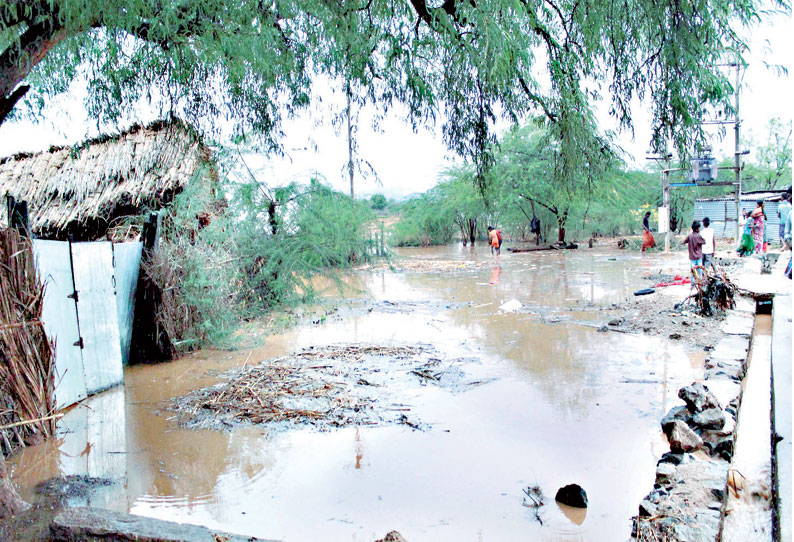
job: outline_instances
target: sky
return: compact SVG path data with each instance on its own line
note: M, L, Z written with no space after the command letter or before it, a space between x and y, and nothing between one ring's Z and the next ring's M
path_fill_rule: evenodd
M428 190L438 182L441 172L461 160L449 152L442 141L440 126L413 131L407 122L404 108L395 107L380 121L378 130L372 128L372 120L377 112L372 106L366 106L359 114L358 144L360 157L371 164L378 175L364 178L356 174L356 197L379 193L397 199ZM347 158L347 143L345 130L336 130L330 121L334 111L342 110L344 96L328 90L321 109L315 108L285 122L284 156L248 156L246 161L258 179L272 186L318 178L338 190L349 193L349 180L345 166ZM792 116L792 76L780 76L766 65L782 65L790 71L794 44L792 18L778 17L771 21L764 21L749 33L750 52L745 56L749 64L744 74L740 97L743 149L747 147L747 136L761 142L765 139L764 129L771 117L779 117L790 124ZM76 82L69 95L60 96L46 106L42 121L22 120L0 126L0 157L22 151L36 152L54 145L74 144L99 133L95 123L88 119L82 103L85 87ZM619 133L615 142L626 151L626 162L636 167L645 167L650 133L651 116L646 105L635 101L633 105L634 133ZM715 155L733 156L733 135L730 131L722 141L715 132L713 143ZM601 130L618 130L614 121L601 106L596 114ZM137 121L145 123L155 120L155 113L143 108ZM497 130L505 128L498 123Z

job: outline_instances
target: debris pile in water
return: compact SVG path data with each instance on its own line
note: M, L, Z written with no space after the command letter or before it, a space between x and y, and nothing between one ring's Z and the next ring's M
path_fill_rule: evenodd
M422 423L409 417L411 406L394 402L395 390L431 384L452 391L462 391L483 382L463 382L463 372L456 365L465 360L455 359L443 363L432 347L425 345L394 346L358 345L336 345L319 348L308 348L292 355L274 359L255 366L232 370L222 375L225 381L172 400L166 409L177 413L175 419L188 428L228 429L240 424L309 424L321 429L354 425L375 425L385 423L398 423L417 429L425 429Z

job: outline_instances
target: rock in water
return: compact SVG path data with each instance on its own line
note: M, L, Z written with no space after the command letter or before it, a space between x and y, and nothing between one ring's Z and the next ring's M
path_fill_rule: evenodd
M703 446L703 441L686 423L680 420L675 420L665 425L663 429L667 437L672 452L676 453L689 452L695 451Z
M559 489L555 496L556 501L566 505L578 508L587 508L588 504L588 500L585 490L576 484L569 484Z
M701 383L694 383L691 385L680 389L678 395L684 401L691 412L696 413L712 408L717 408L721 409L719 402L714 394L706 386Z

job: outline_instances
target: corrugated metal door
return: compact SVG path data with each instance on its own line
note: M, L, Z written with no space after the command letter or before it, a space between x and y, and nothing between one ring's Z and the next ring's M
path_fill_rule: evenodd
M116 284L118 318L122 363L125 367L129 363L129 358L134 312L134 304L142 252L142 242L129 242L125 243L113 244Z
M72 243L72 264L77 295L77 309L80 335L83 341L83 363L85 371L87 393L92 394L107 389L122 382L123 374L113 267L113 252L110 242Z
M62 408L82 400L87 394L82 354L79 341L80 336L74 294L74 287L68 242L44 240L33 240L33 249L40 277L45 283L45 296L43 304L42 319L47 336L55 342L55 400L56 408Z

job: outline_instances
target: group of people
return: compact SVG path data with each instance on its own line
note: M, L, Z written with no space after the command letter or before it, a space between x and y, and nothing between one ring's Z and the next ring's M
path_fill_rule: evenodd
M716 245L714 231L710 226L710 221L709 217L705 217L701 226L701 222L696 220L691 225L692 230L682 243L688 245L688 252L691 268L698 268L698 273L703 275L699 267L702 267L707 270L710 266L712 270L716 270L715 266L714 255L716 251Z
M764 207L764 202L759 200L755 209L748 214L747 209L742 209L742 217L738 220L743 232L737 249L739 256L746 256L754 253L758 254L767 251L768 244L767 225L767 218ZM779 227L779 238L785 241L786 222L790 224L791 212L791 194L787 193L778 207Z

